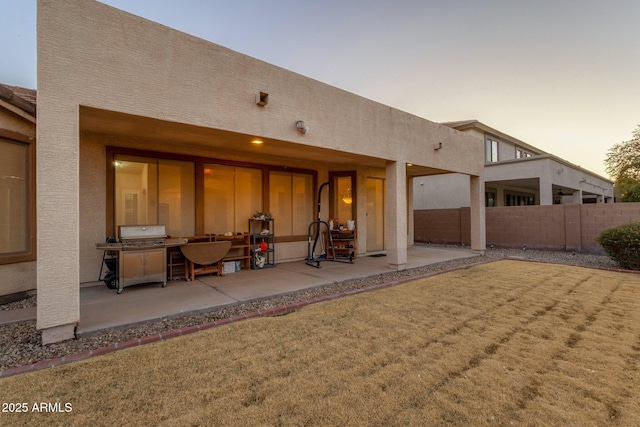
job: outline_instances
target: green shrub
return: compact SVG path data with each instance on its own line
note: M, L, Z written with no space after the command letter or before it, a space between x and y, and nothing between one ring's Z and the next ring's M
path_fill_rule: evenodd
M636 222L608 229L602 232L598 238L598 242L609 256L622 268L634 270L640 270L640 222Z

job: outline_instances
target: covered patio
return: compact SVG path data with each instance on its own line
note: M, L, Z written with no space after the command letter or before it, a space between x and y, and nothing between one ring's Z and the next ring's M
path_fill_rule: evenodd
M471 215L471 249L482 254L485 248L482 146L474 137L196 38L95 2L38 2L37 236L37 328L42 331L43 344L63 341L88 330L99 310L87 310L87 284L96 280L102 254L95 245L117 235L121 225L164 225L168 236L187 239L245 233L253 213L270 213L275 222L275 271L260 275L247 271L212 280L226 286L209 286L203 278L198 283L211 289L207 296L194 297L199 291L177 286L176 296L158 301L158 313L139 314L144 319L256 299L263 290L271 295L343 280L333 267L359 271L362 257L384 251L387 256L375 260L378 269L399 271L412 267L407 248L413 244L412 181L416 176L453 173L466 175L470 183ZM301 262L304 273L296 280L293 271L277 277L288 261L300 260L306 255L309 224L317 218L358 224L350 247L358 258L356 266L332 266L313 272ZM124 319L125 305L140 290L126 290L121 297L108 293L118 304L109 311L107 301L95 303L105 309L104 318L127 324L141 319ZM329 193L316 197L325 182L330 182ZM247 277L248 286L225 285ZM249 258L252 243L237 257ZM145 286L161 295L173 291ZM372 274L375 269L363 265L361 274ZM134 313L151 304L132 304ZM272 279L274 288L265 290Z
M324 261L319 269L309 266L303 261L280 263L274 268L261 270L245 270L219 277L214 275L199 276L193 281L170 281L165 288L153 283L127 287L122 294L116 294L115 290L109 289L101 282L84 284L80 291L80 321L76 331L78 335L86 335L99 331L163 318L208 311L346 281L376 276L391 271L385 256L362 256L352 264ZM415 268L461 258L477 256L469 249L445 248L434 248L422 246L413 246L408 249L407 268Z

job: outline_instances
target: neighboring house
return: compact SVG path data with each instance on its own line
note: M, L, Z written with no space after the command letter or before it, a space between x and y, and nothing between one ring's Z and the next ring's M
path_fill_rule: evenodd
M308 224L317 218L317 190L323 182L331 181L330 192L323 194L321 217L356 220L358 254L386 251L389 266L400 271L407 263L407 246L413 244L412 181L421 176L452 173L464 175L468 182L471 222L471 249L482 253L485 248L483 144L474 137L375 102L97 2L82 0L38 1L37 18L38 75L37 242L37 326L45 343L71 338L80 319L80 283L96 281L103 257L94 245L116 234L118 225L137 223L166 224L168 235L185 237L247 230L247 219L257 211L271 212L275 220L277 261L302 260L306 257Z
M548 153L475 120L441 123L454 129L470 134L482 141L485 147L484 156L485 205L488 207L497 206L547 205L573 203L614 203L613 182L581 167ZM456 208L469 206L468 185L462 177L453 175L424 177L414 181L414 209L433 209Z
M36 280L35 173L36 95L34 90L0 84L0 295L4 295L34 289Z

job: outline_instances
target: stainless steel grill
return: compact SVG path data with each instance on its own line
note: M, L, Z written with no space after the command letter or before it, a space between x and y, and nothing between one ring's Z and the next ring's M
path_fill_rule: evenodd
M164 225L138 225L134 226L118 226L118 232L119 242L110 242L108 238L104 244L97 244L97 248L117 255L112 258L117 262L107 263L108 268L114 270L111 275L107 274L104 279L107 286L117 289L117 294L121 293L124 287L142 283L161 282L162 286L166 286L167 278L166 268L167 264L166 243L166 233Z

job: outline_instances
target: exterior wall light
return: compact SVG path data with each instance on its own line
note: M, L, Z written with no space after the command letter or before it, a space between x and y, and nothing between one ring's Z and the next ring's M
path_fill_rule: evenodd
M304 125L306 124L301 120L297 120L295 123L296 127L300 133L305 134L307 134L309 131L309 127Z

